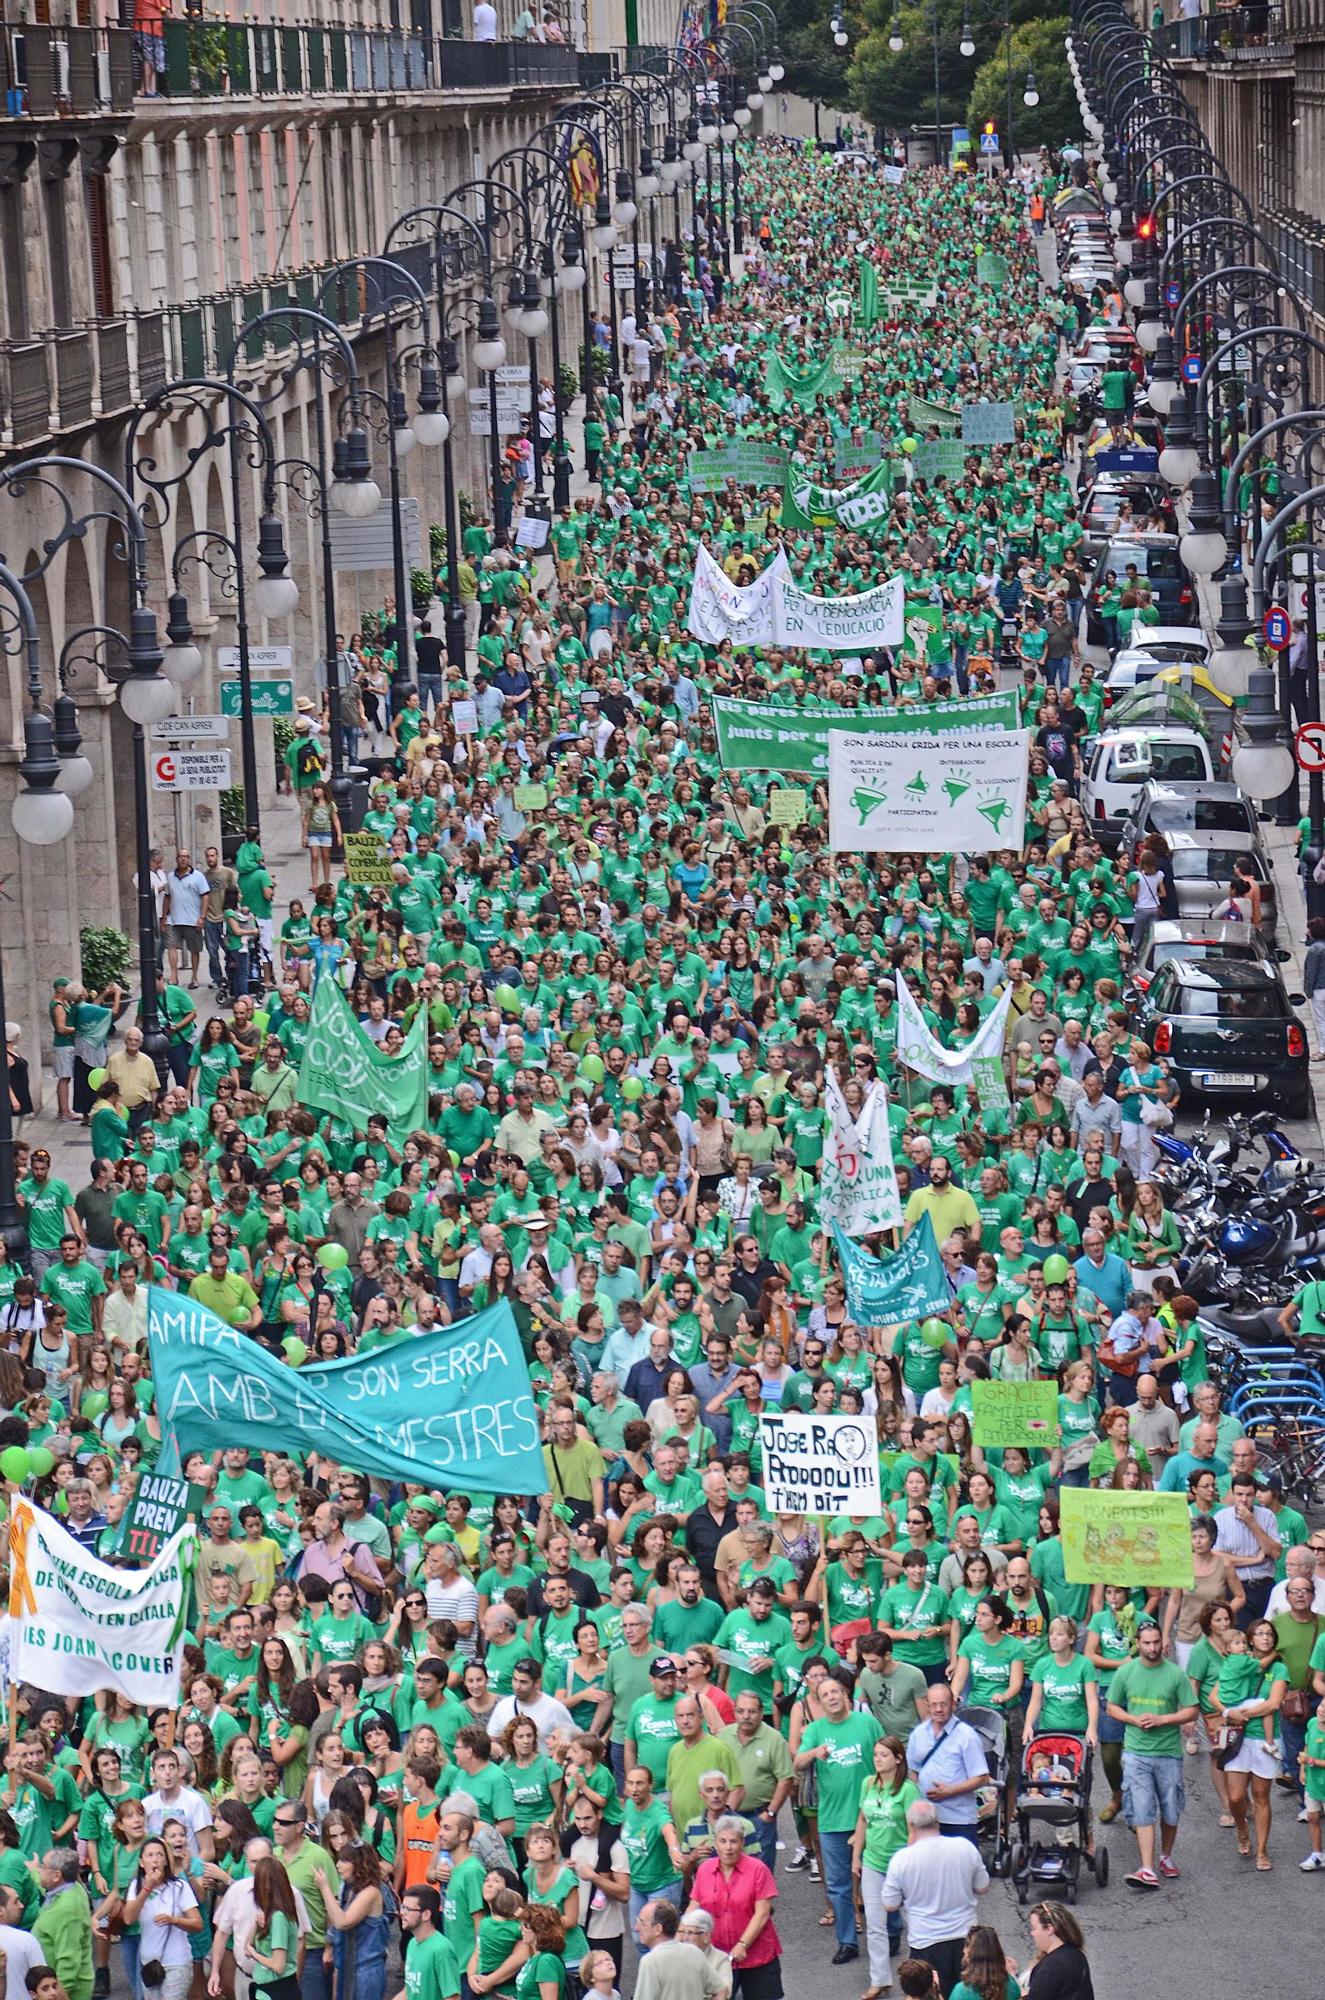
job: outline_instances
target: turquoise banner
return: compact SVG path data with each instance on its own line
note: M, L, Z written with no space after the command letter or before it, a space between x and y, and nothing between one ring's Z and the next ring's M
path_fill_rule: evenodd
M848 1307L854 1320L863 1325L884 1326L934 1313L945 1313L953 1302L929 1215L925 1213L897 1252L884 1263L861 1251L835 1223L831 1232L847 1290Z
M436 1333L406 1338L363 1355L293 1368L196 1301L151 1285L148 1324L151 1367L161 1425L181 1456L236 1446L285 1454L317 1454L369 1476L418 1483L429 1489L528 1495L548 1490L536 1406L513 1315L505 1302Z

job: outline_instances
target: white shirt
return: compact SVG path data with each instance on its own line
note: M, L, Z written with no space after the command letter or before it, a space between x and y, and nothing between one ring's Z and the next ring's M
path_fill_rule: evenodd
M1238 1520L1233 1504L1218 1508L1214 1517L1217 1528L1216 1548L1219 1552L1236 1556L1254 1556L1259 1559L1251 1563L1239 1565L1239 1573L1243 1582L1274 1575L1275 1559L1263 1554L1260 1543L1250 1527ZM1257 1525L1263 1533L1277 1542L1279 1538L1275 1516L1266 1508L1255 1506L1252 1511Z
M425 1581L425 1587L429 1620L447 1619L459 1624L468 1623L474 1628L468 1636L458 1639L457 1650L471 1657L476 1649L476 1625L478 1613L478 1594L475 1585L466 1578L458 1577L451 1585L444 1585L438 1580Z
M894 1855L888 1866L881 1898L886 1909L905 1909L908 1946L914 1951L939 1942L964 1938L977 1919L977 1897L989 1889L990 1877L974 1843L964 1838L946 1838L937 1832L924 1834Z
M572 1735L578 1728L569 1710L552 1696L545 1693L531 1701L509 1696L499 1701L489 1717L488 1728L491 1737L499 1738L507 1725L518 1715L534 1720L538 1731L539 1749L548 1752L550 1737L559 1730Z
M164 1966L184 1966L191 1961L191 1935L172 1925L165 1926L156 1921L158 1916L180 1917L187 1914L198 1902L190 1883L181 1876L163 1883L148 1897L140 1912L141 1945L143 1960L159 1960Z
M202 920L202 904L209 891L207 877L199 870L193 869L182 876L174 870L167 876L164 900L168 922L178 926L198 928Z
M199 1853L197 1833L213 1826L213 1815L210 1807L200 1793L182 1785L174 1800L168 1802L162 1793L155 1791L143 1799L147 1833L152 1836L159 1836L167 1818L177 1818L188 1827L190 1854ZM144 1950L144 1956L148 1958L161 1955Z
M473 11L473 38L475 42L497 42L497 16L495 8L486 0L476 0Z
M1269 1595L1264 1616L1273 1618L1290 1610L1287 1594L1288 1580L1277 1582ZM1312 1611L1317 1614L1325 1613L1325 1579L1315 1577L1313 1583L1313 1594Z
M6 1969L4 2000L29 2000L24 1976L32 1967L45 1962L43 1950L29 1931L0 1924L0 1951L4 1954Z

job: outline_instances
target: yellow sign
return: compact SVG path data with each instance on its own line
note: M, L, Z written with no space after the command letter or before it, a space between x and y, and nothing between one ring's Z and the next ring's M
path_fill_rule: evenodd
M346 833L344 840L346 877L353 884L372 887L377 886L394 887L394 879L385 846L379 836L371 832Z
M522 812L536 812L546 808L549 796L547 786L541 783L532 783L514 786L512 796L513 804L516 810Z
M770 792L768 802L769 820L772 825L793 828L806 822L808 808L808 795L804 789L779 787Z
M1062 1547L1065 1579L1070 1584L1111 1583L1128 1587L1160 1587L1193 1588L1194 1577L1188 1507L1185 1495L1121 1491L1102 1491L1064 1486L1060 1490Z

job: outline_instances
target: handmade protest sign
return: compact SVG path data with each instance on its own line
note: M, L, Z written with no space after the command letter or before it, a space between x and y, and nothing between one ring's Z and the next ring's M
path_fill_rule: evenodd
M1110 1583L1129 1586L1191 1589L1194 1581L1189 1511L1186 1495L1078 1488L1064 1485L1060 1488L1061 1534L1065 1580L1070 1584Z
M773 608L774 636L778 644L832 652L860 654L900 645L903 634L904 584L899 576L862 593L838 597L818 597L802 591L782 577L776 587Z
M1001 287L1007 283L1009 275L1009 266L1006 258L999 253L991 252L983 252L976 258L976 276L978 282Z
M1019 723L1014 689L994 695L879 709L798 706L714 696L712 703L720 760L726 770L827 771L829 731L840 728L871 735L924 731L961 730L1007 732Z
M959 440L951 439L919 441L912 456L912 464L917 477L929 480L942 476L952 478L961 477L965 468L966 448Z
M175 1532L145 1574L113 1569L89 1555L51 1515L20 1498L10 1531L11 1610L9 1671L15 1684L25 1682L59 1695L82 1697L109 1690L145 1708L178 1706L195 1533L190 1525Z
M973 1058L970 1063L972 1078L981 1111L998 1112L1007 1110L1010 1102L1002 1060L997 1056Z
M788 569L785 551L781 551L748 587L735 584L701 544L696 553L687 621L688 632L706 644L719 645L729 640L736 644L755 646L772 643L774 635L773 608L776 586Z
M808 795L804 789L777 787L769 792L767 803L769 823L776 826L794 827L804 823L807 816Z
M909 421L913 430L937 429L941 432L952 433L957 431L960 425L960 413L957 409L931 402L924 398L912 396L909 400Z
M961 440L964 446L999 445L1013 443L1015 438L1015 416L1013 403L1008 402L989 402L962 405L961 414Z
M999 1060L1003 1048L1011 1001L1011 988L1007 989L968 1044L957 1050L948 1050L932 1035L905 979L897 980L897 1062L928 1080L957 1086L973 1084L975 1064L983 1060Z
M888 1121L886 1093L881 1083L873 1083L859 1118L853 1118L831 1068L825 1071L825 1103L829 1127L824 1146L819 1194L819 1212L823 1220L839 1224L848 1236L860 1236L901 1225L902 1213Z
M448 1327L360 1355L294 1369L194 1300L150 1286L148 1313L149 1346L161 1425L172 1434L183 1459L194 1449L210 1453L225 1446L323 1456L372 1477L419 1483L430 1489L529 1494L547 1490L536 1406L514 1316L504 1302Z
M347 880L355 885L394 887L394 878L391 872L391 863L384 843L376 833L363 831L343 835Z
M851 1318L866 1326L886 1326L948 1310L952 1300L930 1218L925 1212L894 1255L881 1262L869 1256L850 1240L835 1222L832 1226L834 1244L843 1272Z
M834 449L834 470L836 478L843 483L850 483L860 480L879 466L883 452L883 439L875 430L862 430L857 433L837 437Z
M427 1024L425 1008L417 1013L398 1056L388 1056L364 1033L333 977L323 976L315 987L307 1036L299 1072L298 1097L303 1107L325 1110L364 1130L371 1115L385 1116L394 1135L401 1139L427 1123Z
M829 845L833 852L982 852L1020 842L1026 813L1028 731L1018 729L1002 735L943 733L888 735L833 729L829 731Z
M547 786L540 782L513 786L512 801L515 810L522 812L536 812L544 809L548 806L549 795Z
M1056 1442L1058 1385L1053 1381L976 1381L972 1383L973 1441L980 1446L1048 1449Z
M692 493L699 494L720 492L729 479L750 486L782 485L790 455L784 446L752 438L737 438L715 447L696 450L688 454L687 474Z
M788 1412L765 1415L759 1420L763 1488L769 1512L819 1515L879 1513L882 1508L879 1456L871 1422L854 1416L819 1416Z
M190 1512L197 1513L205 1501L204 1489L180 1478L143 1472L138 1477L122 1543L123 1553L134 1562L152 1562L185 1522Z

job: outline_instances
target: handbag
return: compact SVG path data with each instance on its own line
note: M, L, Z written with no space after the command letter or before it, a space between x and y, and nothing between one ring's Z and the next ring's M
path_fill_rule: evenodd
M1306 1723L1315 1712L1318 1702L1313 1693L1307 1690L1289 1688L1283 1695L1279 1711L1281 1720L1300 1725Z
M1212 1761L1217 1769L1224 1770L1241 1749L1246 1735L1245 1725L1235 1725L1224 1722L1220 1727L1215 1747L1212 1753Z
M156 1989L164 1983L165 1971L163 1963L158 1959L149 1959L140 1961L139 1974L141 1982L145 1987Z

